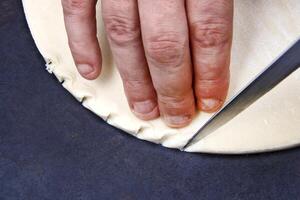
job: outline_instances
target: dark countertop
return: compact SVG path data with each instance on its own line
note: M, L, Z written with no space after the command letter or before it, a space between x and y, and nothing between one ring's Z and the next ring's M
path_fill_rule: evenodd
M124 200L135 199L230 199L300 199L300 148L272 153L254 155L230 156L199 154L191 154L169 149L143 141L138 140L108 125L99 118L84 108L67 92L61 86L55 78L46 72L43 59L37 50L32 39L25 20L20 0L0 0L0 200L53 200L64 199L77 200L120 199Z

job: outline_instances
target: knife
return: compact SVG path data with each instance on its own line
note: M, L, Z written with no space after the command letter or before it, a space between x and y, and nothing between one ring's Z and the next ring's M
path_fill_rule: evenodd
M240 92L225 104L223 108L212 116L188 141L181 150L185 151L184 150L206 136L213 132L232 119L273 88L288 76L300 67L300 38L294 44L273 63L269 66L252 81ZM300 83L299 88L300 90Z

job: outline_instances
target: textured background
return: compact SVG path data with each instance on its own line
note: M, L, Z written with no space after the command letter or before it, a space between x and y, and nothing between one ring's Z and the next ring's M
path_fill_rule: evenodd
M0 0L0 200L42 200L47 199L51 200L68 199L72 200L109 199L219 199L300 199L300 148L273 153L255 155L233 156L223 156L200 154L190 154L168 149L142 141L136 139L110 126L84 108L69 94L62 88L56 79L48 74L44 68L44 62L33 42L24 17L20 0Z

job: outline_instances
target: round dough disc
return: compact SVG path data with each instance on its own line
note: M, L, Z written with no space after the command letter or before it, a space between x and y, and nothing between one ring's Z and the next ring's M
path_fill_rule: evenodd
M82 101L82 105L113 125L140 139L162 144L163 146L171 148L181 148L187 141L212 115L199 112L193 122L187 127L179 129L173 129L168 127L159 119L147 122L139 120L131 113L124 94L120 77L114 65L112 57L103 28L99 1L97 6L98 30L98 35L103 54L103 72L97 80L91 81L84 80L77 72L69 49L64 25L62 9L60 0L23 0L24 9L28 23L37 47L46 61L47 70L55 75L65 88L78 100ZM228 154L249 153L268 151L286 148L300 144L300 70L298 70L232 120L218 130L203 138L186 151L195 152L224 153ZM235 1L234 34L231 69L231 84L228 99L234 96L239 91L276 58L292 45L295 40L300 37L300 5L297 0L255 0L251 1Z

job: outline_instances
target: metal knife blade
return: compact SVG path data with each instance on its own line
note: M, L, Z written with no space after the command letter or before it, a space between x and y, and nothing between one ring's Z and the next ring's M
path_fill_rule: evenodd
M216 130L223 125L235 117L244 110L248 107L254 102L273 88L293 72L299 68L300 64L300 38L291 47L272 64L268 67L251 82L240 92L229 101L219 112L215 113L209 121L208 121L192 136L181 150L185 150L185 149ZM300 90L300 83L299 88Z

